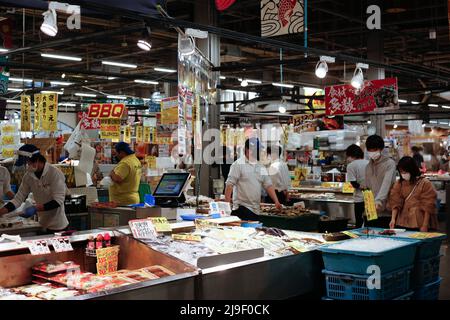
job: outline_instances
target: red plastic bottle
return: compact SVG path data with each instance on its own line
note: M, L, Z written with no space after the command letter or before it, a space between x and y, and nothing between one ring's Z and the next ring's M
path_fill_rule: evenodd
M100 234L98 234L96 240L96 249L104 248L103 247L103 236Z
M110 247L111 245L111 237L109 233L105 233L103 236L104 244L105 247Z

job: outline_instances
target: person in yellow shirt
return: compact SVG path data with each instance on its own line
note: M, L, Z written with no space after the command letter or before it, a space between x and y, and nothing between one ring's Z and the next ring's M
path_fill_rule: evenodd
M142 166L140 161L136 156L127 143L123 142L119 142L115 147L116 155L120 161L116 167L111 171L110 176L113 182L109 189L109 194L110 200L119 203L117 204L123 206L140 203L139 191L138 193L142 171Z

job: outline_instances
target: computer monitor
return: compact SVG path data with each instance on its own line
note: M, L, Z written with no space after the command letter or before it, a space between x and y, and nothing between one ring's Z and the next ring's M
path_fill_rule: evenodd
M184 190L190 176L190 173L182 172L184 173L164 173L159 182L156 188L153 193L153 197L168 198L179 198Z

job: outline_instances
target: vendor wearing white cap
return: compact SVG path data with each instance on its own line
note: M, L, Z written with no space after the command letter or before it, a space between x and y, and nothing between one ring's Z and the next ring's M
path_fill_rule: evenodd
M24 176L21 184L17 193L13 199L0 209L0 216L16 209L25 201L31 192L36 203L34 206L27 208L21 216L28 218L37 214L39 222L47 233L53 233L66 229L69 223L65 214L64 203L66 192L65 178L62 172L57 168L47 162L45 157L40 154L39 150L36 146L29 144L24 144L18 151L18 159L15 165L18 166L26 165L27 172Z

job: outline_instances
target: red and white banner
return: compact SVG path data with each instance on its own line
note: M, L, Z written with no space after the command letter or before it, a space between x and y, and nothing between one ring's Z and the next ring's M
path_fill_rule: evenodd
M325 88L325 95L326 115L337 115L368 112L378 109L397 108L398 106L398 89L397 78L386 78L388 79L365 81L361 89L356 89L350 85L338 85Z
M81 123L80 128L86 130L99 130L101 126L101 120L97 118L89 118L87 112L78 112L78 118Z
M123 104L117 104L106 103L102 104L92 104L89 106L88 113L88 118L110 119L118 119L122 118L122 116L125 110L125 105Z

